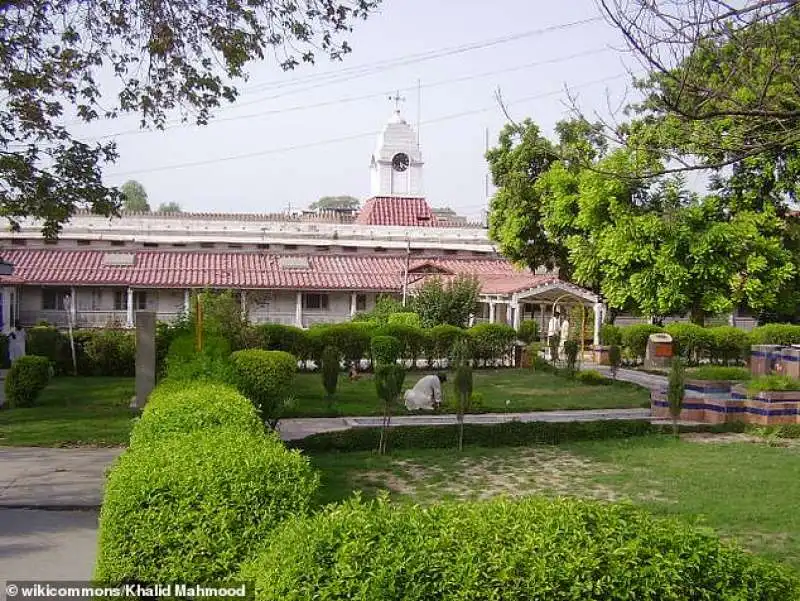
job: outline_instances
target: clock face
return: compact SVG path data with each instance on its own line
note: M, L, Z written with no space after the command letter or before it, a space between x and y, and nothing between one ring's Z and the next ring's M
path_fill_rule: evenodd
M410 161L408 155L404 153L398 153L393 157L392 162L392 166L396 171L401 172L405 171L409 167Z

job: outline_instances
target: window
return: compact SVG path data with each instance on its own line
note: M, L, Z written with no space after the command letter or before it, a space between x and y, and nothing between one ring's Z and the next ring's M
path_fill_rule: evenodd
M385 251L387 250L383 247L378 246L374 248L374 252L379 253L387 252Z
M284 250L297 250L297 245L291 244L288 244L284 245Z
M228 246L229 249L240 249L242 248L242 244L236 243L229 243Z
M201 242L200 245L201 248L215 248L215 243L211 242Z
M114 295L114 311L127 311L127 290L115 290Z
M184 248L188 245L185 243L172 243L172 247L183 248Z
M98 311L103 309L103 293L102 289L93 289L91 292L91 311Z
M341 249L345 252L358 252L358 248L357 247L349 246L345 246Z
M44 242L45 245L56 245L58 244L58 240L52 239L45 239Z
M27 240L23 239L14 238L13 240L12 238L12 245L15 246L26 246Z
M127 311L128 305L128 291L124 289L115 290L114 297L114 311ZM134 291L134 310L147 310L147 296L145 291Z
M144 242L143 245L143 247L148 248L156 248L160 245L158 243L148 242Z
M91 245L91 241L89 240L77 240L77 245L80 246L89 246Z
M122 247L120 246L125 246L125 241L117 240L113 240L110 242L111 246Z
M268 244L262 243L258 243L257 245L257 249L262 250L266 250L270 248L270 245Z
M445 249L444 252L444 254L449 255L455 255L459 252L457 250L453 249Z
M365 294L356 294L356 311L366 311L366 303L367 299Z
M329 305L328 302L328 295L322 294L307 293L303 295L304 301L304 309L311 310L327 310Z
M328 246L318 246L317 249L318 252L328 252L330 249L330 247Z
M42 310L47 311L61 311L65 310L65 301L64 297L69 294L69 291L64 289L44 288L42 291Z

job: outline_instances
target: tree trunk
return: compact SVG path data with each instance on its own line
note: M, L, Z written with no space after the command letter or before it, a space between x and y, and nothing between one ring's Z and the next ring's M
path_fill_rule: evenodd
M691 308L690 315L690 321L694 324L700 326L704 326L705 311L701 308L696 306Z
M463 451L463 441L464 421L464 417L462 412L457 413L457 419L459 426L459 438L458 447L459 451Z

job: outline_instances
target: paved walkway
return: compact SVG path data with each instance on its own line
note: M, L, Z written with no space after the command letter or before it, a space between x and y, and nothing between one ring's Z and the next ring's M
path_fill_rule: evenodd
M633 383L652 390L666 387L667 383L667 376L656 375L634 370L619 368L616 377L619 380ZM585 368L590 369L594 369L610 377L610 367L594 364L592 365L586 365Z

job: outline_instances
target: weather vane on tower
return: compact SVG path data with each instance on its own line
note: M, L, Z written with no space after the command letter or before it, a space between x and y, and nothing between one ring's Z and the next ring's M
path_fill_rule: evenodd
M391 95L389 96L389 100L395 102L395 111L399 113L400 111L400 103L406 101L405 97L401 97L398 89L393 96Z

